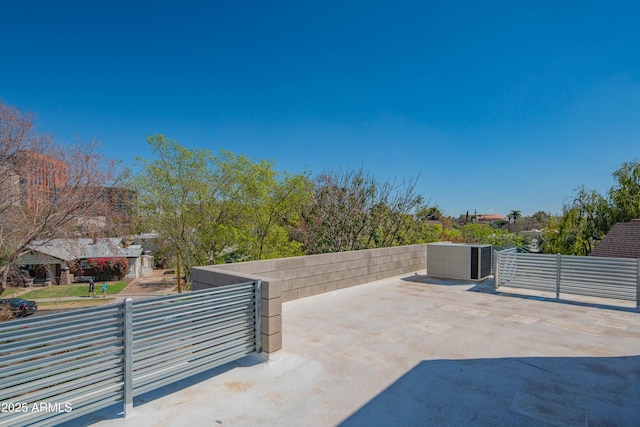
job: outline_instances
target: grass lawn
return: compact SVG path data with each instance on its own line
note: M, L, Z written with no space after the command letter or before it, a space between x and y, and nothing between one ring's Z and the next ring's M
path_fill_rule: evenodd
M25 292L26 288L22 288L6 287L4 291L0 296L0 298L11 298Z
M38 310L63 309L80 308L97 306L113 302L114 298L89 298L85 300L59 301L54 301L38 302Z
M34 290L20 295L20 298L27 299L52 298L69 297L87 297L89 285L87 284L70 285L50 286L43 288ZM107 292L108 295L115 295L119 293L127 286L127 282L112 282L106 284L108 285ZM95 282L95 290L96 296L102 296L102 282ZM2 294L5 296L6 292Z

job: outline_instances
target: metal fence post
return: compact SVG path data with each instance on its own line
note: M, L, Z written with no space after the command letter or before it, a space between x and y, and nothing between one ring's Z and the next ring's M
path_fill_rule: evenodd
M559 299L560 293L561 272L561 254L559 253L557 254L556 269L556 299Z
M494 270L494 290L498 291L499 285L499 253L496 249L494 252L494 261L495 265Z
M124 307L124 354L123 358L124 366L124 412L125 418L133 414L133 346L133 302L131 298L126 298L123 303Z
M640 307L640 258L637 259L636 280L636 308Z
M262 335L261 330L261 315L262 311L261 302L261 280L256 280L255 283L254 297L255 301L255 338L256 342L255 346L256 350L256 353L260 353L262 349L262 345L261 338Z

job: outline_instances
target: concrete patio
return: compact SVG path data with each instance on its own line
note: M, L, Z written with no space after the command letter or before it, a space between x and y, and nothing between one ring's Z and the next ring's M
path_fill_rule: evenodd
M256 355L135 399L134 415L124 420L118 406L72 421L67 425L128 426L179 426L192 425L273 426L388 425L485 426L508 425L546 426L637 425L640 415L640 314L635 309L607 307L596 304L570 304L482 292L492 286L429 279L422 275L405 275L283 303L283 349L268 356Z

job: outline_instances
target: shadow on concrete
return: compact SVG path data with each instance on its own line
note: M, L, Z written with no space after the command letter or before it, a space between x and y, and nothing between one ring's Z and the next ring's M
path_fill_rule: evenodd
M401 280L411 282L443 286L470 286L466 291L486 293L500 296L523 299L544 301L563 304L586 307L615 310L619 311L640 313L640 308L636 307L629 307L601 302L593 302L581 301L574 299L570 299L571 294L561 294L559 299L537 295L514 293L494 288L494 278L490 277L479 282L471 281L438 278L415 274L417 275L408 276L401 278Z
M460 426L635 426L640 418L640 356L622 357L545 357L423 361L397 380L351 416L342 422L340 426L385 426L389 425Z
M402 277L401 280L406 281L418 283L430 284L444 286L470 286L476 284L476 282L472 281L451 279L439 278L424 275L416 274L411 276Z
M555 303L577 306L613 310L619 311L640 313L640 308L636 307L628 307L617 305L601 303L580 301L564 298L562 296L558 299L551 297L521 294L502 291L501 290L495 291L495 290L490 293L500 296L523 299L545 301Z
M237 360L195 375L133 398L134 414L136 406L142 405L146 403L166 396L175 393L224 373L235 368L244 367L249 367L267 362L268 358L267 354L251 354ZM105 420L120 419L124 420L124 403L120 402L106 408L74 419L59 425L67 427L81 427L89 425Z

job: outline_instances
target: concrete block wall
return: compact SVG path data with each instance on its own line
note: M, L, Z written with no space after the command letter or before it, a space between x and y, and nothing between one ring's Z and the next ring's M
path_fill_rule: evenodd
M199 267L192 269L192 284L194 290L245 282L258 279L262 280L262 341L263 351L269 353L280 349L282 345L282 329L281 304L284 302L382 279L426 269L426 244L413 245L305 256Z

